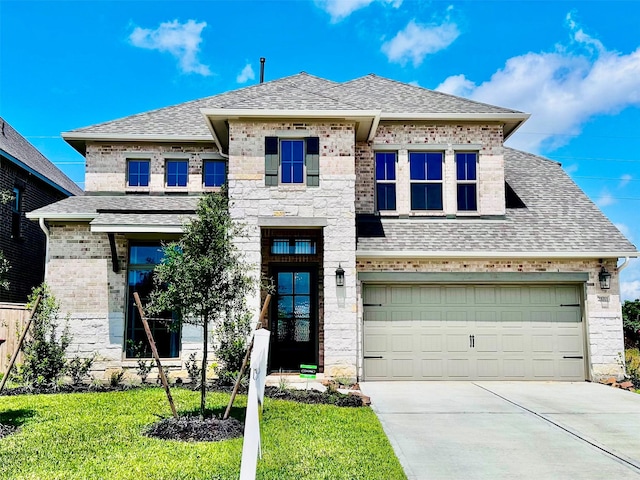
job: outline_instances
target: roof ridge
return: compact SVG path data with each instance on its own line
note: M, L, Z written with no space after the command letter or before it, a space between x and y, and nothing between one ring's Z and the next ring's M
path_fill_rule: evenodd
M327 81L333 83L338 83L326 79L309 74L303 71L299 73L257 84L249 85L232 90L229 90L205 97L186 101L167 106L128 115L102 122L71 130L67 132L81 132L88 129L102 126L123 120L133 118L137 118L169 109L191 105L191 104L204 103L217 97L221 97L228 94L257 89L265 85L271 85L288 81L296 77L305 76Z

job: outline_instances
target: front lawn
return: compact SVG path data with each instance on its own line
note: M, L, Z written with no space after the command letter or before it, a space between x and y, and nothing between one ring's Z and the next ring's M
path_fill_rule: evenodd
M0 423L20 426L19 431L0 440L0 478L13 479L238 479L243 439L207 443L189 443L148 438L141 434L145 427L170 414L163 391L157 387L120 392L42 395L26 395L0 398ZM350 408L325 405L310 405L266 398L263 420L263 458L258 464L257 479L406 479L402 469L374 413L368 408ZM195 411L199 404L199 394L185 389L172 389L179 412ZM228 394L209 392L207 407L221 413L228 400ZM236 402L233 415L243 420L246 397L240 396Z

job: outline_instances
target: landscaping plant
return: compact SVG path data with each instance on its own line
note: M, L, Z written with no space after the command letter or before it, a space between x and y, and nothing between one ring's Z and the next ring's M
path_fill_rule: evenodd
M640 299L633 300L635 301L626 300L622 307L623 322L625 342L630 347L640 347Z
M48 285L44 284L34 289L29 298L29 305L33 305L38 296L41 295L41 300L33 316L29 334L25 339L22 349L23 357L23 363L19 366L15 375L16 381L36 389L53 388L67 371L66 351L71 341L71 336L67 325L68 317L64 320L66 324L58 335L61 320L59 314L60 305L50 291Z
M216 330L227 322L241 322L246 316L245 296L254 288L255 283L248 273L248 268L233 241L242 235L242 228L230 216L228 194L224 191L204 195L198 204L196 217L184 226L184 233L180 240L164 245L164 261L154 268L154 280L155 288L150 297L149 313L154 314L169 310L177 311L180 322L201 326L203 330L203 345L200 387L201 395L200 415L204 418L206 397L206 377L210 327Z
M77 356L70 360L67 365L67 372L71 378L74 386L80 385L85 377L87 377L95 359L95 355L88 358L83 359Z
M4 256L3 252L0 250L0 288L7 289L9 288L9 283L6 279L5 276L8 271L10 267L8 260ZM0 191L0 205L8 203L13 199L13 194L8 191Z

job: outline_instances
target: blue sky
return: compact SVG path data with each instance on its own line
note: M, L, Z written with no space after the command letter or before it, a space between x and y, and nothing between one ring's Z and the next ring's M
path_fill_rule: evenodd
M259 57L266 57L266 81L303 71L336 81L345 81L371 73L531 113L531 119L511 138L509 145L557 160L588 195L635 244L640 246L640 129L640 37L637 33L640 1L468 1L456 2L401 0L179 1L0 1L0 114L82 187L84 178L83 158L60 138L61 132L250 85L259 81ZM640 298L640 260L635 260L622 273L622 297Z

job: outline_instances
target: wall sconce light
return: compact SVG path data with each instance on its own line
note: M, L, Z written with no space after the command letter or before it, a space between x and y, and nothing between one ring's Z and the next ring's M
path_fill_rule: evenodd
M340 263L339 265L335 272L336 278L336 286L341 287L345 286L344 285L345 275L345 270L341 267Z
M604 266L602 266L598 277L601 289L606 290L610 289L611 274L610 274Z

